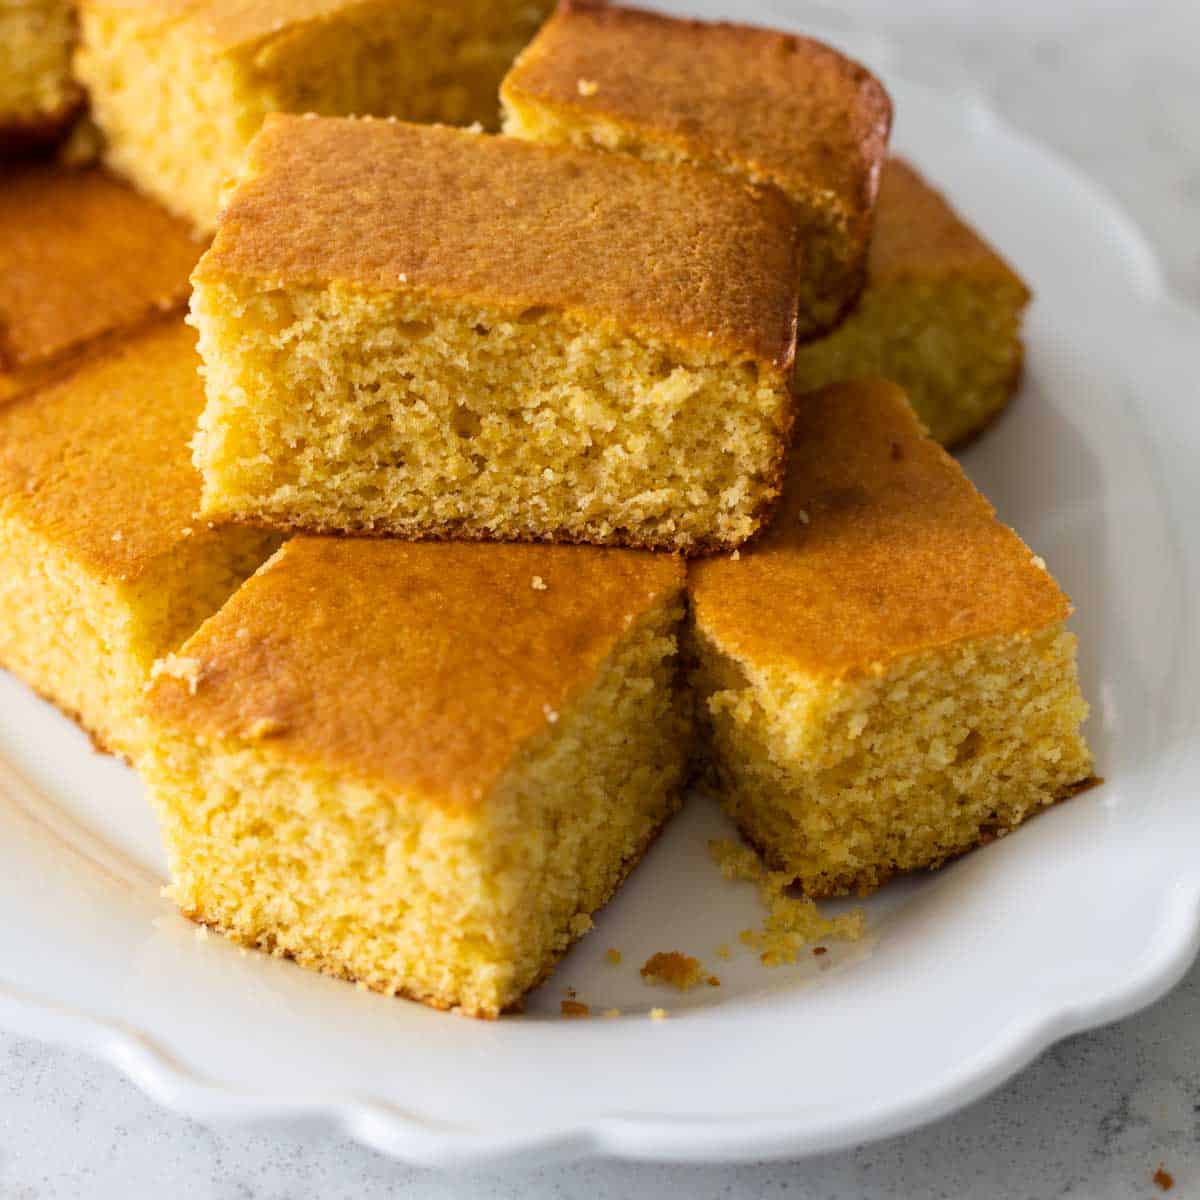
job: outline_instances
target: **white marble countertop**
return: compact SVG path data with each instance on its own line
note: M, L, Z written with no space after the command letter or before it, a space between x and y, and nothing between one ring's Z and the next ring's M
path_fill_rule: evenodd
M1151 1178L1160 1161L1175 1176L1174 1196L1200 1195L1200 966L1174 993L1140 1016L1058 1045L1003 1090L946 1121L908 1136L806 1162L706 1168L602 1164L442 1176L399 1166L315 1126L208 1129L160 1110L113 1071L78 1055L0 1034L0 1200L39 1200L76 1196L99 1200L176 1196L205 1200L300 1200L403 1195L414 1200L548 1200L552 1197L683 1199L787 1196L836 1200L923 1197L1115 1200L1162 1195ZM778 2L777 8L807 14L827 29L858 23L888 36L903 70L914 78L970 84L1013 124L1057 149L1109 188L1149 234L1180 297L1200 306L1200 5L1194 0L1010 0L1001 6L976 0L849 0L818 4Z

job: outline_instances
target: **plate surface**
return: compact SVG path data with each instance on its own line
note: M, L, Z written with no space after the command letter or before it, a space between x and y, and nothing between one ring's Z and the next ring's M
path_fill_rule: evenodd
M889 1134L943 1114L994 1087L1061 1036L1132 1013L1179 979L1200 943L1200 718L1200 657L1194 608L1200 577L1195 521L1200 514L1200 417L1193 368L1200 318L1169 300L1145 242L1105 197L1073 171L1004 128L969 99L930 92L887 77L886 62L867 50L897 101L896 145L935 179L1033 283L1026 381L1018 403L963 460L975 480L1054 571L1077 603L1083 679L1094 712L1087 730L1106 784L1040 817L1022 830L931 877L894 883L868 902L869 938L796 966L766 970L736 940L760 916L751 887L722 882L704 845L724 824L710 803L697 797L521 1018L479 1024L378 997L198 934L160 896L164 859L136 777L93 752L79 733L9 677L0 674L0 1025L84 1048L118 1066L161 1102L200 1119L322 1116L384 1153L425 1164L595 1154L702 1161L807 1154ZM693 952L721 974L722 986L679 995L644 987L636 968L653 950ZM565 1022L556 1015L568 985L596 1010L618 1006L621 1018ZM752 15L786 25L780 6L763 4ZM732 962L714 958L720 943L735 946ZM655 1004L671 1010L665 1022L646 1019ZM622 966L605 963L608 946L622 950Z

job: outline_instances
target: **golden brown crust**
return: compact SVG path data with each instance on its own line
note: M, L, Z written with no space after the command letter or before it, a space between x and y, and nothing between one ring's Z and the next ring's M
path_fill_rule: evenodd
M408 287L439 298L477 303L515 313L547 307L590 321L602 320L636 333L752 359L780 373L791 367L797 316L796 226L790 207L781 195L697 168L662 165L438 127L365 120L275 115L267 118L221 220L216 241L195 270L195 283L247 277L269 287L342 285L391 293Z
M1018 536L996 519L993 510L944 450L924 435L900 388L882 381L866 380L834 386L806 397L799 407L791 466L776 520L761 538L738 556L702 560L690 566L689 587L697 629L738 660L767 666L778 663L823 679L865 673L900 657L976 637L1032 632L1067 618L1070 603Z
M85 363L71 376L0 409L0 511L14 514L34 530L63 547L100 577L134 583L167 552L186 542L191 545L220 537L194 516L200 500L200 480L191 463L187 444L204 403L193 333L177 318L167 318L106 357Z
M188 277L202 251L184 225L124 185L97 170L78 171L47 165L31 165L6 169L0 179L0 372L12 372L45 363L105 334L141 323L159 313L182 307L190 292Z
M1012 285L1027 302L1031 294L1026 284L995 250L957 214L944 195L931 186L908 161L894 157L887 162L875 216L875 233L869 254L868 275L871 283L887 283L911 279L940 279L959 276Z
M807 38L739 24L698 22L587 0L565 0L517 62L503 86L501 95L519 102L524 96L544 105L610 121L674 145L691 160L717 161L724 167L776 185L792 197L823 196L847 224L866 223L874 204L891 124L892 106L884 87L869 71L823 43Z
M265 752L316 764L454 806L479 804L516 752L590 684L599 665L638 616L667 601L682 588L683 568L678 558L624 550L507 544L482 547L466 544L299 537L290 542L178 652L192 678L160 677L150 693L149 708L161 723L202 735L253 740L256 728L272 731L261 743Z

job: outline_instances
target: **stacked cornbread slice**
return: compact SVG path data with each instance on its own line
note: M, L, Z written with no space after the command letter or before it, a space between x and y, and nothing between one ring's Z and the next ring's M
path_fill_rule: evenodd
M0 658L138 765L164 829L175 899L186 914L243 942L382 991L488 1018L515 1007L584 931L680 803L689 771L698 769L769 864L815 896L875 888L895 873L932 867L1014 827L1091 777L1067 598L941 448L988 423L1016 385L1025 285L909 166L886 158L892 104L870 72L811 39L567 0L497 85L546 5L319 0L303 4L84 0L80 60L111 165L215 240L192 273L191 334L173 316L145 322L179 298L177 261L129 248L109 270L97 248L95 321L22 265L8 347L12 402L0 415ZM132 198L108 177L87 174L55 194L64 212L101 213ZM436 118L494 123L503 97L504 135L411 123ZM150 206L144 225L172 247L181 227Z
M75 12L69 0L6 0L0 7L0 151L29 148L54 139L63 132L80 106L81 93L71 74L70 63L76 30Z

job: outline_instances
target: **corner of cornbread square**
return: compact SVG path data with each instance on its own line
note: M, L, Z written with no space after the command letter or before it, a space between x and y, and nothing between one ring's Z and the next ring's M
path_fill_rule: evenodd
M780 513L766 536L739 556L694 563L689 577L699 707L721 796L731 815L772 866L791 873L811 896L871 890L898 872L933 867L1014 826L1089 780L1093 763L1079 729L1088 712L1077 682L1074 637L1063 628L1071 607L1043 564L995 514L948 455L922 432L902 392L889 382L861 381L807 396L798 412L795 448Z
M869 257L868 284L854 313L831 335L797 349L796 387L804 391L847 379L876 376L892 380L905 389L916 412L933 437L944 445L958 444L981 431L1004 407L1018 384L1022 359L1020 324L1031 293L1019 276L909 163L892 158L885 169Z
M782 195L707 171L430 126L275 115L254 141L216 238L193 275L192 319L199 331L208 400L195 447L207 516L310 531L515 540L585 541L695 551L739 544L763 525L777 497L790 427L796 284L794 221Z
M591 0L564 0L501 84L505 132L511 136L627 152L649 159L694 163L779 187L794 203L804 234L805 273L802 281L799 332L802 339L829 328L861 290L877 189L891 124L891 101L875 76L831 47L808 38L743 25L686 20Z
M154 204L98 170L71 170L45 164L7 167L0 182L0 404L47 380L78 359L81 352L170 310L183 308L190 293L189 276L202 251L185 226Z
M195 516L200 487L185 445L203 401L192 332L177 318L156 325L111 354L88 363L70 377L0 408L0 663L77 719L101 745L134 758L141 740L141 695L154 661L177 647L271 552L279 539L251 530L211 530Z
M679 803L687 753L688 713L676 684L677 629L683 614L683 568L678 558L609 549L299 537L287 543L180 651L187 672L157 678L148 700L157 736L142 769L158 812L170 857L173 895L185 914L243 941L381 991L493 1018L543 978L619 885Z
M108 163L205 233L214 228L223 184L234 175L244 150L266 115L273 111L394 116L416 121L497 124L497 87L505 71L550 8L550 0L240 0L81 0L81 43L75 67L89 90L94 118L106 136Z
M22 147L53 139L65 130L81 105L82 93L71 75L70 60L75 38L75 12L71 0L4 0L0 5L0 151L9 146Z

